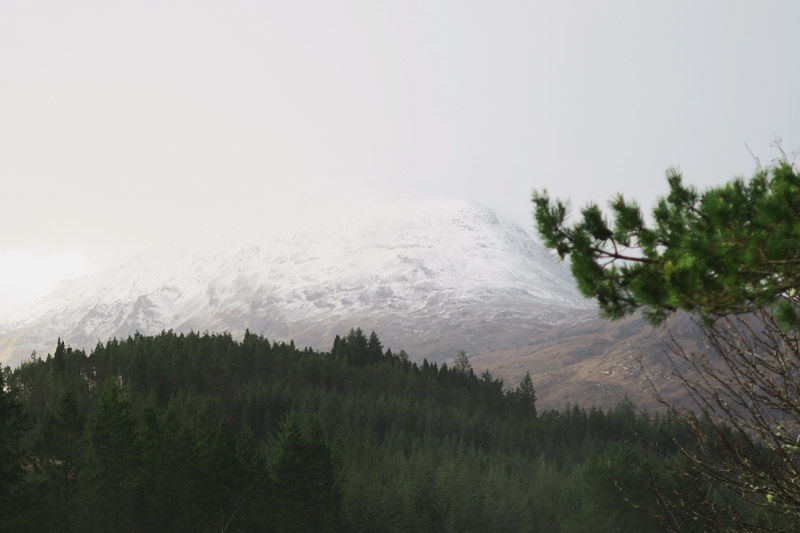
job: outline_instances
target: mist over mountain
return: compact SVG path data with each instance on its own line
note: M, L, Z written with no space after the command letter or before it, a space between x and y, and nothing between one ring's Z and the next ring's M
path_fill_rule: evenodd
M43 354L51 351L58 336L74 347L92 348L99 341L167 330L228 331L237 336L246 331L327 350L334 335L356 327L377 330L386 345L406 349L413 358L443 360L464 349L473 354L519 347L549 327L593 315L594 305L579 295L569 272L523 229L475 203L457 200L431 200L353 206L335 203L324 210L279 207L232 218L147 250L136 258L102 274L63 283L55 292L37 301L28 311L0 322L0 356L6 364L16 365L35 350Z

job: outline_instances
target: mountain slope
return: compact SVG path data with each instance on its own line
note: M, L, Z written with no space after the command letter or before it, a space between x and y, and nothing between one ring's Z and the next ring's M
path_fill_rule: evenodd
M703 333L690 316L679 314L670 318L664 326L652 327L637 314L615 321L609 321L594 317L576 323L556 325L524 346L481 353L472 358L471 363L478 373L488 368L496 378L502 378L508 385L515 385L526 372L530 373L536 388L538 406L542 408L562 409L568 404L612 408L627 395L637 406L655 411L664 409L653 394L654 386L665 401L686 407L694 407L675 373L676 369L689 378L696 375L691 367L671 356L673 343L677 341L687 351L697 353L707 352Z
M56 292L36 302L26 314L0 324L0 357L14 365L35 350L49 352L58 336L74 347L89 347L113 337L125 337L137 331L148 334L165 329L227 331L239 336L246 328L269 337L327 350L333 336L356 326L378 331L385 344L407 349L412 356L442 359L463 348L473 353L527 345L532 337L555 324L592 315L592 304L578 296L569 272L559 264L521 228L500 218L484 207L465 201L429 201L410 203L378 204L367 208L338 205L324 212L276 209L227 221L149 250L133 260L103 274L63 284Z

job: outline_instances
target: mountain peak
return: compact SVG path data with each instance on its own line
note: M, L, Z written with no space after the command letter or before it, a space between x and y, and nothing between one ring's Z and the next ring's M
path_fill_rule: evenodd
M454 343L477 350L487 341L518 343L513 333L544 327L593 307L576 292L570 274L521 228L477 203L463 200L437 199L411 202L381 202L365 206L334 203L323 209L278 208L240 214L156 247L107 272L63 287L35 304L24 319L1 328L0 345L4 358L15 364L35 349L45 352L59 336L75 347L92 347L100 340L140 333L154 333L164 329L229 331L237 335L246 330L325 349L333 335L358 325L380 331L382 339L399 347L416 349L419 357L444 358ZM486 340L469 338L469 334L486 336ZM480 323L493 334L480 333Z

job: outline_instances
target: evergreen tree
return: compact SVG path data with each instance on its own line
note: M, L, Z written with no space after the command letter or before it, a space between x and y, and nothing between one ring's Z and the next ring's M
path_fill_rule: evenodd
M335 337L332 349L331 350L331 354L335 357L339 357L346 358L347 354L346 344L344 340L337 334Z
M54 359L55 369L58 374L63 374L65 369L66 365L65 359L66 351L65 343L58 337L57 345L53 359Z
M116 381L110 381L105 386L98 399L95 409L88 422L88 447L86 452L85 465L80 482L89 499L86 509L89 514L88 521L92 526L107 530L124 531L131 527L132 518L131 514L138 459L135 423L131 411L130 401Z
M348 362L355 366L364 366L370 363L370 356L368 348L368 340L360 328L350 330L345 340L345 344L347 348L347 354Z
M470 362L468 358L465 350L460 350L454 362L454 370L460 373L465 374L469 374L472 370Z
M85 415L79 411L77 401L72 391L67 391L62 397L57 413L46 420L44 432L48 459L47 466L55 480L54 489L51 495L57 518L60 525L58 529L66 532L70 531L75 513L74 509L77 492L77 479L81 465L83 453L83 434L86 421Z
M640 457L633 445L628 442L622 441L616 443L600 456L591 455L573 471L569 481L573 496L580 502L580 506L566 517L563 523L564 531L573 532L624 532L633 531L641 533L663 531L659 524L654 522L647 513L652 505L650 495L649 480L645 469L639 465Z
M198 528L199 513L196 509L199 487L202 483L198 475L197 442L196 435L188 430L177 411L176 402L172 401L160 414L151 404L145 407L139 440L141 449L140 473L136 496L137 513L136 522L140 530L165 531L178 531Z
M193 431L195 446L193 455L196 459L195 498L194 504L199 512L201 529L215 529L218 524L223 531L229 526L236 512L236 490L241 474L237 460L235 441L229 430L227 423L218 421L207 405L203 405L199 414L195 417Z
M276 517L276 524L278 531L321 531L334 529L338 521L338 498L334 484L334 474L329 449L317 434L308 441L303 435L295 414L289 414L284 418L274 439L270 464L270 470L274 488L274 513Z
M610 226L597 205L591 204L582 209L582 220L574 225L567 224L568 206L559 200L553 204L545 191L534 193L535 214L539 232L547 246L556 250L563 259L569 254L571 268L582 294L597 299L604 316L618 318L640 308L653 323L660 323L670 313L678 309L700 313L707 318L754 311L775 305L783 323L800 324L797 311L800 265L800 175L785 161L774 167L758 171L750 181L738 179L700 194L693 187L683 185L681 173L673 169L666 173L671 193L659 200L653 212L654 225L646 225L638 204L619 195L610 203L615 223Z
M377 362L381 360L384 356L383 349L382 345L376 333L372 331L369 338L367 342L367 347L368 357L371 362Z
M525 417L537 417L536 406L536 396L535 391L531 377L530 372L526 372L526 374L517 387L515 391L520 414Z
M27 424L21 405L17 400L15 392L6 388L5 371L0 371L0 528L12 531L20 517L20 511L19 502L24 474L22 463L25 453L21 445L22 434Z
M263 530L265 524L269 523L269 516L267 512L265 503L272 498L269 482L269 473L264 455L249 426L245 424L235 439L235 459L237 464L238 476L234 481L236 494L236 510L235 521L236 529L255 532Z

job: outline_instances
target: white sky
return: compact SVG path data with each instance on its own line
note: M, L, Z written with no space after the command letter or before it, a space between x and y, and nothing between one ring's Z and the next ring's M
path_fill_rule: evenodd
M296 198L329 199L332 217L337 205L333 191L361 191L377 197L453 196L477 200L531 228L530 191L546 186L554 196L571 198L576 206L622 192L647 204L665 190L664 169L679 165L688 181L703 188L752 171L755 165L745 143L766 163L778 154L769 144L777 133L788 151L800 145L800 47L797 40L800 2L706 1L633 2L435 1L138 1L134 2L2 0L0 12L0 313L52 287L56 281L125 260L143 249L245 204L269 207Z

